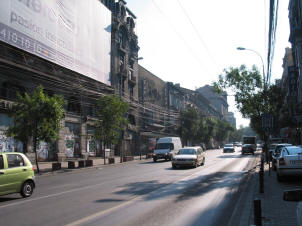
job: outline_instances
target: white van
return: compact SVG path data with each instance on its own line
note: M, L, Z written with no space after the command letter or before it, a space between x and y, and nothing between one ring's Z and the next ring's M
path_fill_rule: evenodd
M156 145L153 155L153 161L155 162L159 159L171 160L178 152L181 147L182 149L182 144L180 138L178 137L163 137L158 139Z

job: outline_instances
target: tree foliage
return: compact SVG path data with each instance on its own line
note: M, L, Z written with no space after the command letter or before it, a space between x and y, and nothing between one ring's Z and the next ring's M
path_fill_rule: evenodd
M245 65L243 65L238 68L234 68L232 67L227 70L224 70L224 74L219 76L219 80L213 84L215 91L219 93L226 90L226 89L230 89L234 95L235 99L236 106L244 118L250 118L250 125L254 131L260 135L263 134L262 127L261 115L265 113L272 113L277 120L279 117L279 111L283 104L284 96L282 92L281 88L276 85L265 86L266 85L261 78L261 74L254 65L251 70L247 69ZM277 128L278 126L276 123L275 125Z
M229 140L229 142L242 142L243 136L256 136L256 133L253 131L251 127L244 127L242 126L238 129L237 129L230 133Z
M96 127L97 128L96 133L96 138L105 143L103 144L116 144L120 135L120 132L125 130L125 126L128 122L125 115L129 108L129 104L121 100L118 96L114 95L110 95L102 97L98 101L98 107L97 114L100 120L97 122Z
M33 93L32 96L25 92L24 97L17 93L17 104L13 106L11 116L13 119L13 126L8 128L7 135L21 141L26 145L29 138L33 138L33 147L36 157L36 162L38 173L39 171L39 166L38 166L36 149L38 141L53 142L59 138L58 134L60 126L60 121L62 120L64 113L64 100L62 96L55 95L51 97L44 93L43 87L39 86Z
M195 108L189 107L187 110L181 113L181 126L179 130L179 133L183 140L186 145L188 143L199 144L203 143L208 145L213 139L221 143L225 141L228 137L229 132L234 129L228 122L212 117L207 117L199 113Z

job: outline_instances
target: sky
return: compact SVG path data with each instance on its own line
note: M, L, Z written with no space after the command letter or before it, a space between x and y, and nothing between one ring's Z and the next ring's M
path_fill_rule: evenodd
M138 63L158 77L167 82L179 83L181 87L193 90L216 81L223 70L231 67L238 67L243 64L250 68L255 64L262 73L262 66L266 68L269 13L269 0L169 0L126 0L127 6L137 18L136 23L136 33L138 37L139 51L139 57L144 57ZM286 47L291 47L289 41L288 0L280 0L279 5L275 52L272 68L271 83L282 77L283 70L282 65ZM228 96L229 111L234 112L237 122L237 129L240 125L249 126L249 119L243 119L235 107L233 98ZM259 55L251 51L239 51L236 47L244 47L256 51ZM265 63L262 64L261 57Z

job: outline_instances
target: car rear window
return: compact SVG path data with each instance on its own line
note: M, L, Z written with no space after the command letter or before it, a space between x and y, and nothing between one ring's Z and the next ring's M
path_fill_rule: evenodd
M296 148L287 148L287 151L289 155L294 155L301 154L302 156L302 148L298 147L294 147Z
M195 155L196 154L196 150L194 149L180 149L179 152L180 155Z
M0 169L4 169L4 164L3 157L4 156L0 155Z
M8 168L18 167L22 166L26 166L25 165L24 161L21 155L17 154L7 154Z

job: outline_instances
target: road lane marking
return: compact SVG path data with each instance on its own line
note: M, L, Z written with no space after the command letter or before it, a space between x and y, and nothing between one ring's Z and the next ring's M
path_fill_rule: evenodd
M39 197L35 198L31 198L27 200L22 200L21 202L9 203L11 204L2 205L1 204L0 209L12 206L19 205L25 203L31 202L43 199L54 197L69 193L78 191L97 186L104 184L102 183L98 183L100 184L96 184L79 188L77 188L61 192L49 195Z
M65 225L67 226L75 226L80 225L84 223L97 218L107 214L127 205L132 203L140 198L142 198L138 196L134 198L119 205L113 207L106 210L104 210L100 211L88 216L81 219L68 224Z

